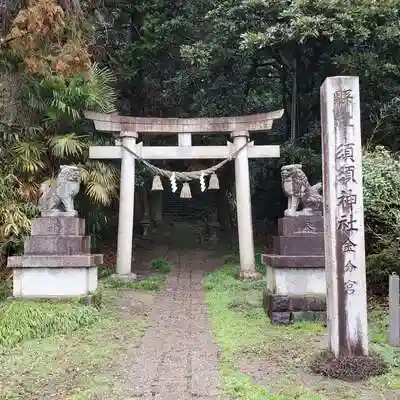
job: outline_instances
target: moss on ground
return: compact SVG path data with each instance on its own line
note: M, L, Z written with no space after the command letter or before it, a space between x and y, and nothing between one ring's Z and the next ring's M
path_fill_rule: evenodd
M397 399L400 387L400 350L389 347L386 341L386 314L380 309L371 310L370 315L371 322L370 331L372 349L382 356L389 365L388 373L379 377L374 377L362 383L348 383L312 374L309 368L310 362L326 345L325 327L318 323L299 323L288 326L277 326L271 325L262 308L262 297L265 281L242 281L235 279L239 268L234 265L226 265L217 271L208 275L205 279L206 299L213 328L214 338L221 348L220 360L224 394L233 400L311 400L378 399Z

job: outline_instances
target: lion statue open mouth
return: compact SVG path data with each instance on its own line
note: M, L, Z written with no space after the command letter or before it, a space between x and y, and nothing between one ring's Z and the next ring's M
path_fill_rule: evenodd
M80 169L74 165L62 165L54 186L48 183L43 183L40 188L41 194L39 201L39 207L43 216L43 212L63 212L74 215L78 215L74 207L74 197L78 194L80 187Z
M284 165L281 169L282 186L285 193L288 198L288 206L284 213L285 216L290 216L322 214L323 200L322 196L320 193L322 186L321 182L311 186L304 172L303 172L301 164ZM304 206L302 210L298 211L300 205Z

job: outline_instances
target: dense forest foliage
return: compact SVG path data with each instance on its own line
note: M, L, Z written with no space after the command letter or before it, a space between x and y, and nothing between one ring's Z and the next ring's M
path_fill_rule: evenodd
M44 180L53 179L60 164L74 162L82 166L84 190L79 201L81 210L89 221L92 234L101 233L114 207L118 191L119 165L88 160L88 145L95 143L107 143L110 139L95 132L93 126L82 117L84 109L138 116L226 116L270 111L284 107L285 117L270 134L257 138L257 143L282 144L283 152L280 162L260 161L251 163L254 216L263 221L275 221L283 209L279 178L279 166L288 162L302 162L311 181L321 180L319 86L328 75L356 75L360 76L364 153L364 175L369 281L371 289L380 290L391 271L398 270L400 226L400 162L397 157L400 144L398 132L400 117L400 0L228 0L224 1L198 0L193 2L162 0L2 0L0 10L1 49L0 62L0 156L0 252L3 257L11 250L20 250L21 239L30 229L29 219L37 213L36 204L38 188ZM227 191L234 196L232 182L233 170L224 175Z

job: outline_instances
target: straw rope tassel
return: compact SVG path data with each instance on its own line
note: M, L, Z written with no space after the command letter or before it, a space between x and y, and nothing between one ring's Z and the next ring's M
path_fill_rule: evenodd
M180 198L188 198L186 199L192 198L191 193L190 186L188 182L184 182L182 188L180 196Z
M163 191L163 188L160 176L159 175L155 175L153 179L152 186L151 190L154 191Z
M211 190L219 190L219 182L218 177L216 173L212 173L211 177L210 178L209 185L208 189Z

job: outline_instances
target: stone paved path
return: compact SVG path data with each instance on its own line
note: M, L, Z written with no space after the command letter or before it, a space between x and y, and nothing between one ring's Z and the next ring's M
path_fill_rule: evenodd
M187 400L191 399L208 400L219 400L219 375L217 361L218 348L213 342L205 304L202 282L205 271L210 271L218 267L215 256L210 252L197 250L180 255L176 254L173 261L169 258L174 267L169 276L165 290L159 294L153 307L152 316L152 325L147 331L143 338L129 373L129 393L125 393L125 399L150 400Z

